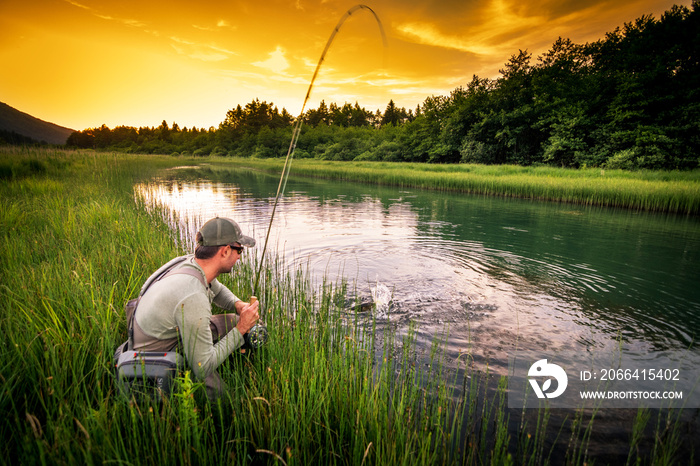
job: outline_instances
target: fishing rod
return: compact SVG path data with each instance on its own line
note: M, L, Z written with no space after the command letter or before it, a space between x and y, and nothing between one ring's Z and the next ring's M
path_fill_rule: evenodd
M305 97L299 116L294 125L292 136L286 157L275 198L259 265L256 273L256 277L253 289L253 296L257 296L258 286L271 230L272 225L280 197L284 193L289 175L289 171L295 150L298 137L300 133L302 124L305 107L310 97L313 86L326 55L335 37L346 20L357 11L362 9L367 10L373 15L377 22L381 33L384 47L387 48L387 39L381 21L376 13L369 6L362 4L358 4L348 10L341 18L335 27L328 40L317 64Z

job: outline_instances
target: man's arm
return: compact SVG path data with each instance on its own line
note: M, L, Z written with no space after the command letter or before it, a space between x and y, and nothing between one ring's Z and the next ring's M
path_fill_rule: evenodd
M208 299L204 295L198 294L193 294L182 300L176 308L174 317L182 340L183 352L195 376L202 379L213 373L216 369L231 353L239 348L244 344L243 333L247 332L246 325L250 325L251 316L249 309L245 314L245 320L242 315L236 328L229 332L214 345L210 327L211 312ZM241 332L239 326L246 331Z
M225 286L215 279L211 283L211 290L214 294L213 303L220 308L225 310L234 311L240 315L239 303L240 299L236 296Z

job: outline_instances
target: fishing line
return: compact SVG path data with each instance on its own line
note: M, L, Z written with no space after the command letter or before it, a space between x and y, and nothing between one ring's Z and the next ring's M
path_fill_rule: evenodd
M298 137L300 133L302 124L305 107L309 99L313 86L326 55L335 37L346 20L357 11L363 9L367 10L373 15L377 22L382 38L384 47L387 48L387 39L381 22L378 16L370 7L363 4L358 4L350 9L344 14L335 27L327 42L316 67L306 94L299 116L294 124L292 136L286 157L275 198L261 258L256 275L255 283L253 289L253 295L257 295L258 286L272 225L280 197L284 193L289 175L289 171L295 150Z

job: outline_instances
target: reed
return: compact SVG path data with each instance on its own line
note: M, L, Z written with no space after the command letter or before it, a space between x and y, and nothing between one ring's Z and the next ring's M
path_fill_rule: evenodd
M0 149L0 164L44 168L13 171L0 182L0 310L0 330L4 335L0 353L2 458L21 464L223 464L468 464L521 462L537 464L550 458L543 439L549 427L547 415L533 426L521 422L516 439L511 435L513 419L504 404L506 382L470 370L467 355L460 373L449 375L444 368L444 341L434 341L427 370L417 367L414 352L415 326L401 339L387 330L379 342L373 319L344 309L347 283L323 283L315 288L304 270L291 270L272 255L262 273L260 299L272 340L259 352L231 357L220 370L231 395L214 404L203 399L203 388L186 372L180 375L175 393L158 403L134 403L116 392L112 363L113 349L127 337L122 304L135 295L148 274L171 257L183 253L184 237L174 241L163 212L147 209L134 198L133 182L151 177L158 169L184 163L181 159L42 150ZM244 299L248 297L258 260L251 255L232 275L221 279ZM583 435L574 429L572 465L588 462L585 446L593 426L591 418ZM677 443L651 446L657 458L673 461L678 455ZM667 439L679 439L679 430L670 419L657 425ZM641 441L638 428L629 447L636 462ZM649 416L641 415L639 422L645 426Z
M687 172L673 171L636 171L589 169L571 169L547 167L526 167L510 165L491 166L470 164L448 165L376 162L338 162L301 159L295 161L291 172L296 175L389 185L407 188L418 188L512 197L549 201L687 214L696 214L700 212L700 170ZM280 161L273 159L239 159L232 162L238 166L244 166L276 173L281 169Z

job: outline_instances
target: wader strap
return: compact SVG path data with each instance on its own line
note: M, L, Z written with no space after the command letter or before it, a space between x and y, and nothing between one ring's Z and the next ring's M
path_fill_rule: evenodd
M133 328L136 310L141 299L145 293L152 284L172 275L181 274L193 276L199 280L205 288L208 288L205 278L200 271L192 267L186 267L174 268L184 261L187 256L181 256L167 263L172 264L169 268L163 271L156 277L151 276L147 281L142 288L138 298L129 301L126 306L126 312L128 332L128 349L130 350L134 348L133 335Z

